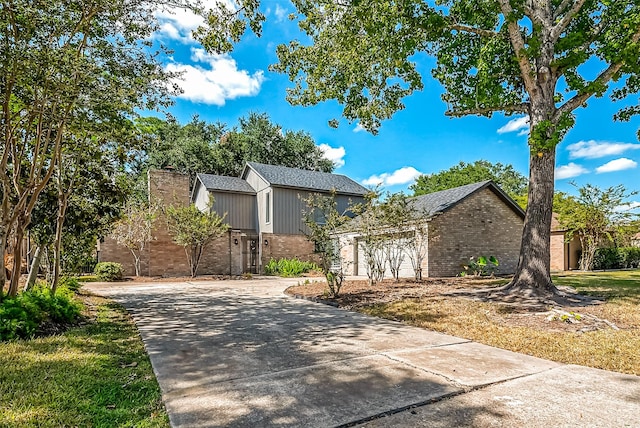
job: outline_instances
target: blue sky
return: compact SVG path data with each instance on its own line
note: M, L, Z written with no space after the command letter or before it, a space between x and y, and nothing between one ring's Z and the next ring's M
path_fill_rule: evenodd
M480 159L512 165L524 175L528 176L527 119L520 116L506 117L497 113L490 119L482 117L448 118L444 116L445 104L439 99L443 89L430 75L431 60L425 56L416 58L424 79L425 89L405 99L406 108L383 123L378 135L374 136L361 129L357 123L349 123L341 117L341 106L334 101L311 107L294 107L285 102L286 88L292 85L285 76L268 71L268 66L276 62L275 46L301 36L295 23L288 21L288 14L295 11L289 2L264 1L267 18L262 38L247 35L231 55L209 55L191 38L190 33L201 22L194 16L183 11L176 14L158 13L162 26L155 37L174 50L173 55L166 60L166 68L183 72L183 80L177 82L185 91L168 111L182 123L186 123L196 114L206 121L236 125L239 118L253 112L265 112L286 130L307 130L338 166L335 172L347 175L366 186L381 183L385 190L394 191L406 190L419 174L430 174L450 167L461 161L470 162ZM579 185L590 184L605 187L622 184L629 190L640 191L640 144L636 135L640 122L637 118L629 123L613 122L612 116L623 104L615 104L606 97L590 100L588 107L576 111L576 125L557 149L556 189L575 194L571 180ZM328 121L335 118L341 121L338 129L329 128ZM640 208L640 194L628 201ZM628 105L637 99L625 100Z

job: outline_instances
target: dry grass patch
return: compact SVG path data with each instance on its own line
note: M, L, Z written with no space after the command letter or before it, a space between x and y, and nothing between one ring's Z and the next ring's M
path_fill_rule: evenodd
M496 282L455 278L428 280L421 284L388 282L370 287L363 281L348 283L343 289L343 295L335 300L340 306L378 317L390 319L506 349L563 363L581 365L636 375L640 375L640 286L640 271L575 274L557 276L554 280L559 286L571 286L580 293L602 298L605 303L574 307L528 306L471 300L463 296L447 295L454 289L479 289L494 286ZM289 293L322 298L322 283L290 288Z

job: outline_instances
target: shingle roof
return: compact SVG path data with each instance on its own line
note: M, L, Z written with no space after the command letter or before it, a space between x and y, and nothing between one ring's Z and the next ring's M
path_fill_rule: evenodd
M368 191L367 189L351 179L343 175L299 169L290 167L269 165L252 162L248 162L246 166L251 168L273 186L330 192L334 189L337 193L353 195L365 195Z
M424 214L429 217L448 209L478 190L492 184L497 188L490 180L471 184L432 193L412 198L412 202L414 206L419 212Z
M241 178L236 177L212 175L199 173L197 177L202 183L208 191L223 191L240 193L255 194L256 192L246 181Z

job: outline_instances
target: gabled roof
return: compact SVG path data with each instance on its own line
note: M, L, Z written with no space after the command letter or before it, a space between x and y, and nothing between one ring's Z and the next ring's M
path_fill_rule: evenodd
M207 174L197 173L197 178L208 191L217 191L252 194L255 195L256 191L244 180L242 178Z
M456 205L471 195L483 189L487 188L492 191L515 212L523 219L525 214L521 207L516 203L501 189L496 184L491 181L484 181L419 196L412 198L412 202L417 210L428 217L432 217L449 209Z
M367 189L351 179L343 175L307 170L282 166L277 166L264 164L253 162L247 162L241 176L244 180L249 168L254 171L267 182L272 186L279 187L301 189L314 191L327 192L335 191L339 194L355 195L362 196L369 192Z

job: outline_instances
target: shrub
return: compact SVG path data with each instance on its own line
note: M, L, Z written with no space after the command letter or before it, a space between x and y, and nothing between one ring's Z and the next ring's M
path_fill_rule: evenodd
M74 292L77 292L82 286L82 285L76 277L62 277L59 283L59 287L63 287L68 289Z
M112 282L113 281L119 281L123 279L123 269L121 263L107 262L101 262L95 265L94 273L100 281Z
M636 268L640 267L640 247L619 247L617 248L600 248L596 250L593 267L594 270L618 269L631 268Z
M475 276L493 276L498 270L499 263L497 258L494 256L484 257L486 256L479 256L476 261L474 257L470 257L469 263L463 266L464 271L459 274L461 276L465 276L469 273L471 273Z
M284 277L294 277L313 270L318 270L319 268L316 264L308 261L302 261L296 258L290 259L281 258L283 259L271 259L267 265L264 268L266 275L276 275Z
M69 323L75 321L80 314L81 305L74 297L74 292L63 286L58 288L54 297L46 285L37 285L30 290L12 298L7 298L0 303L0 341L19 339L26 339L34 336L40 326L47 321L58 323Z

